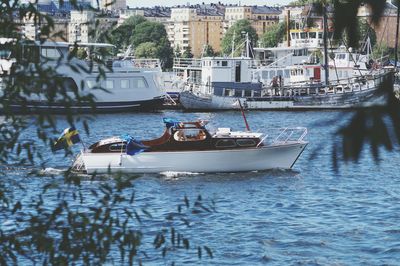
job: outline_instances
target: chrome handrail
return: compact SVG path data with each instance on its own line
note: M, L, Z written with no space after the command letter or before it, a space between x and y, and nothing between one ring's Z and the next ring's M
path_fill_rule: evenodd
M297 127L289 128L291 127L288 127L284 128L274 128L270 129L271 131L276 130L280 130L279 134L276 138L272 140L271 144L279 144L291 142L299 142L303 141L303 140L308 133L308 132L307 128L303 127ZM270 135L269 134L265 134L265 135L260 141L257 145L256 147L258 147L270 137ZM297 135L296 132L301 132L300 136L296 138L293 138L294 135Z

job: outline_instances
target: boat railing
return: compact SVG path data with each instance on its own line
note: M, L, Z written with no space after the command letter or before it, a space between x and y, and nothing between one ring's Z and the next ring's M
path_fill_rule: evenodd
M201 68L202 64L202 60L201 59L191 58L174 58L174 61L173 68Z
M275 131L279 131L278 136L275 135L277 134L266 134L260 141L257 145L257 147L261 145L261 143L267 143L271 145L284 144L292 142L299 142L303 141L303 140L307 134L308 133L307 128L303 127L288 127L284 128L276 128L270 129L271 132ZM272 136L276 136L275 138Z

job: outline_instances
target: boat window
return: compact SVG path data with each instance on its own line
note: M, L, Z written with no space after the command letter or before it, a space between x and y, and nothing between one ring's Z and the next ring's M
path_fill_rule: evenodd
M244 92L244 96L247 97L251 97L251 95L252 91L250 90L245 90Z
M145 77L135 77L131 79L133 84L133 88L138 88L140 89L144 88L148 88L148 85L145 79L143 78Z
M254 140L250 139L239 139L235 141L237 142L236 143L240 146L244 147L255 146L256 144Z
M218 148L229 148L236 147L236 144L234 140L230 139L222 139L218 141L217 142L215 146Z
M127 79L122 79L121 82L121 89L128 89L129 87L129 80Z
M304 32L300 33L301 40L302 39L306 39L307 37L307 33Z
M89 89L92 89L96 87L97 83L95 80L86 80L86 84Z
M222 66L228 66L228 62L226 61L222 61Z
M105 89L113 89L114 87L114 81L112 80L106 80L105 83Z
M277 76L281 76L282 78L283 74L283 70L278 70L277 72Z
M322 39L323 38L323 34L324 33L320 32L318 34L318 39Z
M58 48L42 48L41 51L41 55L47 58L56 59L58 59L60 56L60 54L58 50L56 49Z
M235 92L234 96L237 97L242 97L242 90L236 89L235 88Z
M270 79L272 79L275 75L275 71L273 70L271 71L270 72Z
M288 69L284 70L284 76L285 78L289 78L290 76L290 70L286 70Z
M0 58L3 59L9 59L11 55L11 50L0 50Z
M120 143L116 143L118 144L113 144L109 146L109 150L112 151L124 151L126 147L126 144Z
M225 96L233 96L234 94L234 90L232 89L225 89L224 97Z
M187 129L183 128L178 130L174 133L174 139L177 141L200 141L205 140L207 136L203 129L196 129L190 128L192 129Z
M262 79L265 79L263 80L268 79L268 71L262 71L261 73Z
M310 38L315 39L316 37L316 32L310 32L309 35Z

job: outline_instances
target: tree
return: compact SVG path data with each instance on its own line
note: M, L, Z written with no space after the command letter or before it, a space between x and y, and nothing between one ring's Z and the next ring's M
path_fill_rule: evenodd
M156 44L152 42L146 42L138 45L135 50L135 56L138 58L156 58L157 56L158 49Z
M181 53L181 49L178 43L175 47L174 52L174 56L175 58L179 58L183 55Z
M376 33L374 29L373 29L365 18L359 18L358 21L359 26L358 33L358 34L360 38L360 45L358 46L362 47L365 43L367 40L367 38L369 38L371 45L371 47L374 47L377 41Z
M216 56L216 54L212 46L208 44L203 48L203 52L202 56L207 57L212 57Z
M193 55L191 51L191 47L189 45L185 50L182 55L182 58L193 58Z
M257 42L258 37L257 36L256 31L251 25L250 20L243 19L236 22L228 29L223 38L221 46L222 48L222 52L227 55L230 55L232 51L232 39L234 38L233 42L236 48L234 54L235 56L239 56L245 48L241 45L241 49L237 49L240 45L244 43L246 39L246 33L248 34L252 45L254 46Z
M286 29L286 23L284 22L280 22L282 23L275 24L267 28L266 32L262 35L261 40L261 45L264 47L275 47L284 40Z
M118 27L111 31L111 33L110 42L115 45L119 49L126 49L130 43L129 39L130 39L133 34L134 34L136 26L142 23L148 21L142 16L136 15L128 18Z
M163 24L156 22L145 21L145 22L138 24L135 28L134 32L128 41L135 47L139 46L141 43L152 42L157 44L157 56L161 61L164 68L168 68L172 67L172 61L173 51L169 42L167 33Z
M382 43L380 44L376 43L373 48L372 55L373 58L376 59L381 60L382 57L384 59L390 56L390 50L386 43Z

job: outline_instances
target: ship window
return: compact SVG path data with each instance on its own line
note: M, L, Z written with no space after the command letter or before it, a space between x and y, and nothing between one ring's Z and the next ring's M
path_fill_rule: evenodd
M290 71L288 70L284 70L284 76L285 78L289 78L290 76Z
M117 144L113 144L109 146L109 150L112 151L124 151L126 147L126 144L118 143Z
M265 79L263 80L268 79L268 71L262 71L262 79Z
M145 79L143 78L145 77L134 77L136 78L132 78L133 88L137 88L141 89L144 88L148 88L148 85Z
M129 80L127 79L122 79L121 82L121 89L128 89L129 87Z
M253 93L253 97L260 97L261 95L261 91L254 91Z
M228 62L226 61L222 61L222 66L228 66Z
M225 89L224 96L233 96L234 94L234 90L232 89Z
M113 89L114 87L114 81L112 80L106 80L105 83L105 89Z
M217 142L215 146L218 148L229 148L236 147L236 144L234 140L230 139L222 139Z
M207 136L204 130L198 129L188 129L182 128L184 129L180 129L174 133L174 139L177 141L200 141L205 140Z
M55 48L42 48L41 51L41 55L48 58L57 59L61 56L60 55L59 51Z
M97 84L95 80L87 80L86 83L88 88L91 89L95 88Z
M251 95L252 91L250 90L245 90L244 92L244 96L247 97L251 97Z
M255 146L256 144L254 140L250 139L240 139L235 142L240 146L244 147Z

